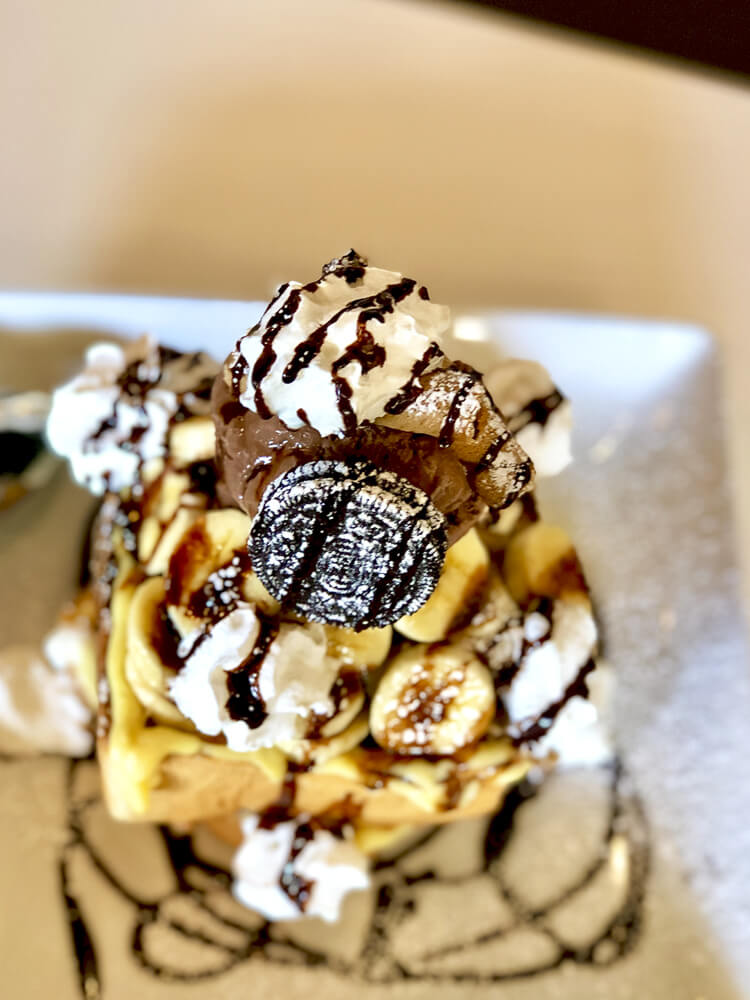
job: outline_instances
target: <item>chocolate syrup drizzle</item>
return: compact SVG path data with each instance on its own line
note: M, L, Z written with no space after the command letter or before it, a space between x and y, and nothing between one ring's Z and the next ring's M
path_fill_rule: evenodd
M309 902L314 883L301 877L294 869L294 862L304 849L306 845L314 839L315 829L311 823L307 822L297 826L288 859L283 868L279 880L280 886L289 899L304 913Z
M539 718L514 739L514 743L532 743L538 741L549 732L550 727L567 703L574 697L588 698L589 693L587 678L596 668L594 660L590 658L583 664L575 678L565 690L560 699L548 706Z
M509 426L514 434L518 432L529 424L534 423L544 426L558 407L565 401L559 390L555 390L546 396L535 398L526 403L522 409L508 420Z
M217 980L237 966L260 958L274 965L320 969L345 978L354 985L423 982L483 985L550 974L566 963L605 969L635 950L643 933L643 906L650 865L650 852L645 819L639 799L628 789L628 778L620 762L610 768L609 815L601 849L574 885L540 907L530 908L505 879L501 862L512 835L514 816L537 792L525 783L510 792L499 812L489 821L484 838L484 861L480 870L493 881L498 895L514 916L511 926L480 933L472 939L430 951L426 941L419 962L426 964L433 957L475 949L522 927L542 933L552 945L550 958L513 972L430 972L428 966L415 972L397 958L392 945L401 924L415 909L419 888L430 883L463 885L464 879L439 877L430 869L414 874L413 860L406 875L399 866L440 834L433 828L398 856L374 865L377 888L375 912L359 958L349 963L272 934L272 924L261 920L255 927L233 920L218 904L218 898L229 893L231 882L228 872L196 855L190 836L176 836L162 827L162 841L176 880L176 890L157 899L143 897L124 886L88 833L87 814L99 804L98 796L76 801L73 796L74 776L79 767L93 766L88 762L70 762L68 777L68 840L62 849L59 862L60 888L82 1000L106 1000L107 990L88 921L94 915L77 896L80 880L72 877L72 868L83 854L101 878L123 899L132 914L130 949L135 966L166 983L195 983ZM630 860L627 890L622 905L590 941L576 948L563 942L550 918L557 909L591 885L608 861L608 846L615 836L627 838ZM169 950L152 943L152 929L182 937L183 947L194 941L198 949L208 946L215 957L210 967L185 969L170 963ZM183 922L172 905L183 894L207 918L200 926ZM277 823L289 818L294 790L293 776L286 784L287 806L280 799Z
M454 395L449 409L441 427L438 439L441 446L446 447L450 446L454 440L456 424L459 418L462 406L465 400L473 388L473 384L469 379L465 379Z
M227 684L230 694L226 707L228 713L234 721L243 721L252 729L258 728L267 718L266 707L260 691L259 682L260 670L269 650L279 631L280 623L278 617L267 615L256 607L255 612L259 622L260 630L254 646L248 658L235 669L227 673Z
M431 362L442 355L442 351L436 342L432 342L422 357L414 362L408 381L399 393L385 405L385 413L392 415L398 415L406 409L422 394L423 390L418 380L428 367Z
M347 313L358 312L355 339L332 364L332 379L345 433L350 434L356 430L357 420L351 403L352 387L340 372L350 364L359 363L363 375L386 363L386 352L367 327L374 322L384 323L386 316L394 311L396 305L411 294L417 286L415 280L403 278L378 292L352 300L336 312L295 347L293 355L284 368L281 377L283 384L292 384L320 353L326 341L330 328ZM261 336L261 350L249 375L256 411L263 420L273 416L262 391L262 384L278 358L274 344L279 333L291 323L301 304L303 293L314 294L326 279L332 276L342 278L350 285L355 285L364 277L367 261L352 250L342 258L335 259L325 266L320 278L288 293L287 297L271 316ZM414 382L440 350L434 343L422 358L415 362L408 384L389 405L386 412L399 413L422 391ZM239 341L236 347L234 363L229 367L233 394L239 397L246 372L246 365ZM288 283L281 287L259 323L247 335L258 334L263 320L289 289ZM227 404L221 412L226 422L238 414ZM422 285L418 293L422 299L429 299L428 291Z
M161 383L165 365L182 357L186 359L188 370L202 363L203 356L201 352L183 355L170 348L159 346L153 357L135 359L127 364L114 383L120 391L113 404L110 414L103 419L84 444L84 451L96 450L96 442L107 432L116 428L118 424L118 404L124 396L140 410L141 423L135 425L126 439L117 445L125 451L138 453L138 445L148 429L149 421L145 404L148 393ZM208 402L213 382L213 376L205 376L187 392L179 393L177 410L170 420L170 424L178 423L191 414L187 401L189 397Z
M519 652L512 662L492 672L497 690L508 688L522 667L529 653L541 646L551 638L552 632L552 620L554 601L546 596L535 600L533 604L527 609L527 613L536 613L548 620L548 626L538 638L530 640L523 634ZM524 622L524 615L517 615L508 620L502 630L494 636L489 646L481 656L483 660L487 663L492 649L510 629L523 628Z

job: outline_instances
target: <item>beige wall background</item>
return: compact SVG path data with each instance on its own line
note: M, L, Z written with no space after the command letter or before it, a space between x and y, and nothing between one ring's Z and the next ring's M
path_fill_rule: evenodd
M263 296L282 276L309 277L332 255L354 245L378 261L419 276L442 301L604 311L690 320L711 328L725 349L731 451L745 556L750 567L750 404L747 324L750 248L750 89L454 5L415 0L109 0L4 0L0 7L0 218L0 284L6 287L131 290L241 297Z

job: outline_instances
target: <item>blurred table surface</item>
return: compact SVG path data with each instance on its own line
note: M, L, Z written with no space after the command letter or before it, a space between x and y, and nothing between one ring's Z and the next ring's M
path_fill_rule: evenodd
M5 287L148 291L208 296L263 297L282 277L310 278L323 261L353 245L376 261L416 276L443 302L621 313L688 320L710 328L723 348L731 462L744 564L750 568L750 341L748 334L750 254L750 91L733 82L461 5L413 0L163 0L4 1L0 7L0 219L0 285Z

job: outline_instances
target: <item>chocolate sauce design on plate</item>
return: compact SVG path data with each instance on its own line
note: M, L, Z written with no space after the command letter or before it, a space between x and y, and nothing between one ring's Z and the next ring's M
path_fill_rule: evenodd
M605 969L635 949L643 932L642 914L650 861L648 830L642 807L620 762L605 769L609 774L609 813L601 846L575 882L541 906L529 906L504 876L504 851L513 836L515 814L540 793L526 782L511 791L499 812L487 822L484 835L484 859L476 874L467 877L440 877L430 868L414 869L415 854L441 834L434 828L389 860L375 863L372 873L377 904L358 959L345 961L272 932L272 925L258 916L257 921L237 922L219 902L230 894L230 873L198 856L190 836L177 836L161 827L162 844L175 876L176 888L157 899L143 897L124 885L101 852L101 843L88 837L87 814L101 803L98 796L77 799L73 796L76 769L96 766L92 761L70 762L68 776L68 837L59 858L60 889L82 1000L107 1000L108 990L96 953L95 912L78 896L80 879L73 879L72 868L85 860L131 909L130 948L135 966L166 983L194 983L218 980L232 969L251 960L308 970L313 977L317 968L359 984L425 982L479 986L552 974L566 963ZM403 921L414 913L420 888L431 883L460 887L480 875L491 880L500 899L513 915L510 923L453 944L442 942L431 950L429 940L423 940L416 970L395 954L392 943ZM627 887L620 907L590 939L577 947L563 941L556 912L592 884L606 866L614 837L626 838L629 859ZM535 964L508 972L431 971L430 961L452 954L477 954L477 949L524 928L543 935L549 941L551 954ZM289 774L278 803L269 812L271 825L291 818L294 799L294 776ZM188 968L172 963L169 944L159 945L165 934L181 938L183 948L194 942L197 951ZM183 920L174 905L182 898L203 920ZM317 978L309 980L312 991L318 987ZM202 968L200 955L210 952ZM291 890L304 893L302 885Z

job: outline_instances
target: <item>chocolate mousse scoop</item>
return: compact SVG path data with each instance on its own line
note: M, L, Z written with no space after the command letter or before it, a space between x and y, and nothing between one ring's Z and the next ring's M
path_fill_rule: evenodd
M422 607L437 583L446 548L464 534L486 510L504 508L532 486L533 466L510 432L475 370L446 359L439 342L449 322L448 310L431 302L426 288L395 273L367 266L366 260L352 251L326 265L320 278L305 285L292 282L282 286L256 326L240 339L214 384L211 407L216 427L220 498L255 517L249 544L254 568L269 591L289 609L309 618L359 629L389 623Z

